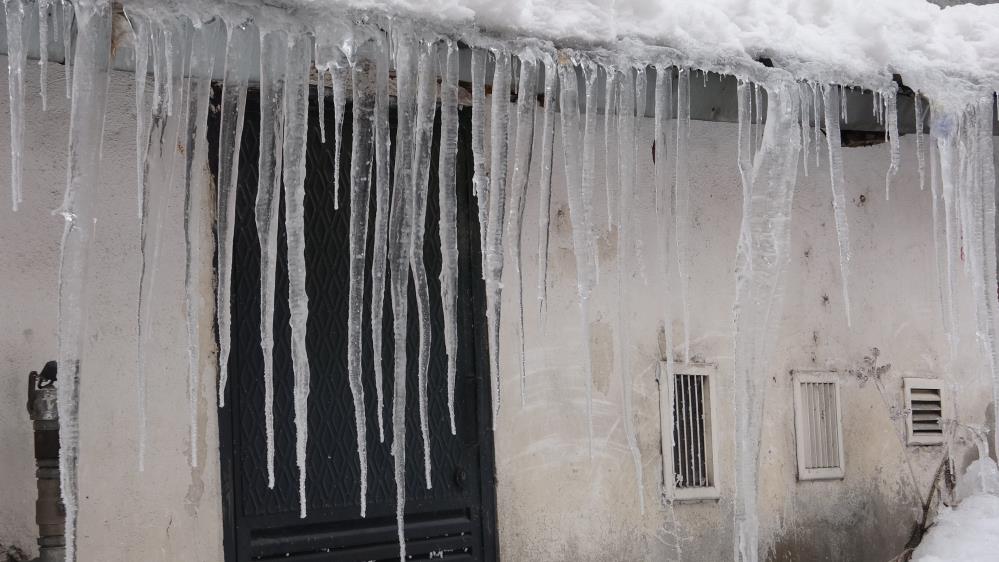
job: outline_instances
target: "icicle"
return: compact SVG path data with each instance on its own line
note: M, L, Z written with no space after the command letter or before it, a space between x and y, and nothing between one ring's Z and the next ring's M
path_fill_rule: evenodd
M599 67L591 61L584 60L581 66L583 73L585 92L585 114L582 144L582 171L580 187L581 191L581 205L585 242L584 251L588 253L584 263L592 270L587 274L593 276L587 281L592 283L591 288L598 283L599 269L597 265L597 253L595 244L596 232L593 209L594 189L596 182L596 134L598 113L596 109Z
M812 97L812 104L814 124L813 129L814 136L815 160L815 166L818 167L820 163L821 145L820 139L821 129L820 125L823 121L822 116L821 95L822 97L821 86L817 83L811 83ZM804 152L804 157L807 158L808 154Z
M551 55L545 53L543 57L545 80L544 107L542 132L541 173L539 189L539 204L538 291L539 314L543 322L546 317L547 301L548 252L550 236L551 193L555 130L555 98L558 86L556 67Z
M288 62L286 66L285 93L285 131L283 149L283 182L285 193L285 216L288 269L291 351L294 379L293 393L296 434L296 462L299 474L300 518L307 515L306 470L308 432L308 401L310 382L310 369L306 343L308 315L308 295L306 291L306 280L304 208L309 97L309 37L304 35L289 36Z
M950 131L955 135L960 135L958 146L961 152L961 159L967 163L968 170L962 181L947 181L948 168L944 168L944 184L953 183L967 209L967 222L963 223L964 241L972 271L972 286L975 302L978 340L986 357L993 383L993 400L999 399L999 351L996 326L999 303L997 298L996 209L994 154L992 131L993 102L991 97L979 100L965 110L965 125L958 131ZM999 420L994 420L994 429L999 429ZM999 446L999 434L995 434L995 443Z
M143 177L146 157L148 150L149 135L146 122L146 115L145 88L147 80L150 34L145 20L137 16L132 16L130 20L132 26L135 57L136 125L137 214L141 222L144 203Z
M930 156L930 180L932 207L932 222L935 266L939 296L941 315L948 341L951 361L956 358L956 333L954 327L953 307L950 300L949 267L947 240L942 240L940 236L940 213L939 204L942 196L941 179L941 172L936 143L932 141L929 146ZM931 141L935 140L931 135Z
M848 112L847 99L848 88L843 86L839 86L840 108L840 118L843 123L847 122L848 120L847 116Z
M507 229L510 234L510 248L517 279L516 291L518 307L518 333L520 348L520 360L521 398L522 406L526 404L526 371L523 293L523 279L521 249L523 216L526 204L526 194L533 153L533 146L538 62L527 55L520 55L521 68L516 109L517 132L514 156L514 169L512 177L509 216Z
M946 256L946 283L945 300L951 327L950 334L951 358L957 357L958 336L956 327L957 323L957 304L955 298L955 258L962 251L960 241L960 226L955 215L957 202L956 186L958 173L955 160L957 149L956 131L958 124L954 116L943 112L933 111L935 121L931 130L936 134L941 182L941 193L944 209L944 228L945 232L944 249Z
M285 31L275 30L260 34L260 139L258 155L258 180L255 204L255 220L260 248L260 342L263 364L265 436L266 444L266 466L269 488L274 489L274 428L273 405L274 398L273 357L274 340L273 335L277 260L280 193L282 172L281 149L284 137L285 89L289 41Z
M48 51L49 41L49 13L54 0L38 0L37 4L38 14L39 40L39 63L40 71L40 95L42 102L43 111L47 111L47 72L49 55Z
M147 158L143 175L143 208L140 220L140 244L141 260L139 293L137 305L137 387L139 420L138 471L144 471L147 440L146 389L147 381L145 352L150 334L152 315L152 300L158 274L164 212L168 204L166 197L168 190L154 188L153 176L172 188L173 182L174 163L181 125L173 126L162 104L153 107L152 119L148 141L150 147L158 139L157 171L152 170L152 163ZM180 55L183 67L181 74L185 75L186 67L189 62L189 49L185 48ZM164 139L165 134L172 126L173 136L169 139ZM173 83L168 83L168 90L173 91ZM189 41L184 40L181 45L189 46ZM177 122L187 123L183 116ZM181 87L183 93L187 88ZM178 23L178 31L182 29Z
M72 99L72 49L73 43L72 36L72 32L75 15L73 5L70 0L60 0L60 10L61 18L60 27L63 44L66 95L67 99Z
M607 228L609 232L615 223L613 216L613 199L614 191L612 187L617 185L619 176L619 164L615 147L611 140L611 133L614 128L613 115L617 113L616 109L618 101L618 74L614 66L608 66L605 70L607 77L605 83L605 137L604 141L605 147L605 185L607 220Z
M799 85L799 101L800 107L799 111L801 127L801 133L802 153L806 155L809 153L809 142L811 138L809 102L811 101L811 96L806 82ZM808 176L808 157L802 158L804 175ZM814 123L814 127L818 128L818 123Z
M655 88L654 127L654 169L656 188L656 219L662 270L662 287L670 287L670 273L672 261L670 230L672 226L672 200L670 186L670 175L667 167L669 136L668 123L672 109L671 96L672 92L671 72L659 64L656 68L657 82ZM662 353L666 362L666 371L659 384L673 384L673 334L671 302L669 296L661 298L663 330L665 348ZM671 479L667 478L665 484L670 487ZM740 126L740 139L742 130Z
M376 69L370 60L361 60L353 65L352 71L353 113L351 160L351 187L349 236L350 254L350 276L348 302L348 378L353 401L356 429L360 479L360 517L366 516L367 482L366 418L362 372L364 290L372 160L372 125L376 96Z
M349 70L341 56L330 66L334 104L334 209L339 210L339 191L341 179L342 131L346 102L346 83ZM342 55L338 51L337 56Z
M198 467L198 408L200 400L200 301L199 285L201 278L201 220L203 212L200 186L195 177L207 165L207 152L206 131L212 79L215 61L213 40L218 32L218 22L205 24L195 32L190 72L192 83L189 99L185 157L185 201L184 222L186 258L185 263L185 305L188 348L188 382L190 449L190 462L192 467Z
M100 186L100 148L107 105L107 89L110 66L111 8L109 0L78 0L75 4L79 19L80 33L77 54L81 70L72 86L72 109L70 119L68 174L65 195L60 211L65 220L61 244L59 276L58 329L58 366L57 403L59 418L59 465L60 487L65 513L66 562L76 562L76 536L78 516L79 400L85 343L88 339L85 298L95 213L94 206Z
M748 216L751 208L754 173L752 148L753 140L752 109L752 98L753 92L747 83L739 81L737 88L738 105L737 161L742 187L742 196L743 200L742 209L743 217ZM746 220L742 222L737 250L737 262L746 259L750 250L748 246L751 242L751 235L748 229L750 225Z
M592 145L580 151L580 132L579 99L577 77L574 65L564 54L560 52L558 69L561 86L560 108L565 172L577 274L577 286L581 318L582 347L581 356L585 386L587 433L590 459L593 455L592 448L593 433L592 424L592 366L590 349L591 329L589 321L590 297L594 284L595 268L592 238L592 225L587 222L589 215L585 212L584 175L592 173L592 169L581 161L587 149L592 150L593 138L588 139ZM587 114L587 120L594 120L596 116ZM592 183L592 176L585 180Z
M630 270L630 258L633 250L629 217L631 216L633 195L635 187L636 155L634 151L636 131L636 91L634 69L630 69L621 75L618 121L618 141L620 169L618 209L620 220L617 226L618 233L617 248L617 325L614 331L614 354L617 372L621 375L622 403L622 415L626 437L633 458L640 511L644 514L644 485L641 459L633 417L632 390L629 335L626 331L631 319L628 313L626 283ZM685 69L681 69L681 89L686 85L689 75ZM681 157L678 151L677 158Z
M487 70L486 52L478 49L473 49L471 55L472 93L472 129L471 146L473 154L474 171L473 176L473 189L477 202L480 237L480 244L484 250L487 243L487 235L489 204L489 175L485 150L485 121L487 106L487 99L485 93L485 77ZM485 280L487 268L485 250L482 254L482 275Z
M890 194L891 182L897 173L899 165L900 156L899 135L897 108L897 88L894 86L885 93L884 101L885 117L887 121L886 133L889 137L890 147L890 165L886 175L886 200L890 200Z
M16 212L23 199L22 185L23 167L23 142L25 122L24 93L24 69L27 59L27 51L24 42L24 5L22 0L4 0L5 9L8 57L10 106L9 111L11 134L11 175L12 209Z
M318 117L321 141L324 145L326 141L325 118L325 101L326 97L325 93L326 75L328 71L328 66L320 64L319 49L319 40L317 39L314 45L315 50L314 57L314 65L317 75L317 97Z
M781 314L782 281L789 259L790 235L790 218L799 150L798 93L793 82L767 90L768 115L759 152L755 157L751 200L744 207L741 246L736 272L736 299L733 311L735 326L735 356L734 391L736 410L736 482L734 502L734 559L749 562L758 560L759 524L757 510L761 428L764 394ZM744 106L747 96L742 95L739 100Z
M231 339L231 281L235 219L236 185L245 109L249 70L249 63L256 34L248 28L246 23L227 22L227 41L220 121L217 212L217 255L218 271L216 312L217 316L219 348L219 386L218 395L220 407L224 407Z
M840 88L836 86L825 86L823 92L823 99L825 111L825 120L830 167L830 176L834 214L840 258L840 269L845 313L848 327L852 325L849 295L849 263L851 258L848 223L846 212L846 201L843 168L843 163L840 140L840 116L837 109L841 108L838 98L841 94Z
M387 238L388 233L391 174L391 134L389 122L389 106L388 87L390 60L388 41L386 37L381 37L378 47L375 85L376 91L374 124L376 167L375 171L376 183L376 209L374 235L371 290L371 335L377 404L376 408L379 433L379 442L384 443L384 398L383 391L384 367L382 358L383 344L383 317L388 245Z
M429 284L424 258L424 245L429 176L436 97L436 50L433 44L421 45L418 63L417 100L414 138L415 142L413 171L414 217L410 266L414 277L417 300L417 311L419 332L418 376L420 425L423 445L423 459L425 483L427 490L432 488L428 412L427 377L431 347L432 330L429 306Z
M924 114L922 106L922 98L917 91L914 96L914 102L916 150L918 165L919 182L920 190L923 191L925 187L925 156L926 144L924 133Z
M509 103L511 59L509 54L496 50L491 115L491 143L489 201L488 220L483 254L486 261L485 275L487 307L487 329L489 341L490 369L493 386L493 427L495 430L501 399L499 359L501 297L504 254L503 250L507 179L507 161L509 149Z
M675 232L678 271L680 280L680 287L684 332L684 361L690 361L690 320L688 299L689 277L689 257L688 238L690 231L690 194L688 164L688 149L690 121L690 102L689 69L680 67L678 77L677 116L676 128L677 142L675 157L675 190L674 194L675 208ZM761 98L757 95L757 111L760 111ZM758 114L762 123L762 113Z
M458 326L457 319L458 260L456 179L456 163L459 125L458 102L459 51L456 44L448 38L441 91L441 116L438 173L438 203L440 215L439 225L442 262L440 280L443 315L445 348L447 356L447 386L448 408L451 434L456 435L454 400L457 363Z
M396 488L396 519L401 561L407 559L403 517L406 494L405 490L407 362L408 295L409 273L413 235L414 195L413 191L414 131L416 63L413 59L417 52L417 45L408 32L396 30L402 35L394 38L397 87L397 99L398 125L396 139L395 163L389 229L389 261L391 270L390 281L393 316L394 350L394 377L392 419L393 435L391 451L394 459L394 472Z

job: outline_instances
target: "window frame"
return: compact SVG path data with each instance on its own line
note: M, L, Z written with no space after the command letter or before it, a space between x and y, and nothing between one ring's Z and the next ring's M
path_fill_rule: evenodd
M668 372L665 361L659 361L657 379L659 389L660 411L661 455L662 461L663 493L670 500L681 502L716 501L720 500L720 491L718 483L718 445L717 432L714 421L718 419L716 415L715 378L717 368L715 364L701 363L674 363L672 372ZM675 485L673 448L675 376L679 374L704 376L707 389L703 394L708 403L704 409L705 419L705 452L710 454L710 458L705 460L705 467L712 485L707 486L680 488Z
M842 400L840 388L840 380L835 373L827 372L800 373L795 372L792 377L793 393L794 422L797 475L799 481L834 480L845 478L845 453L843 445ZM835 422L839 461L837 467L811 468L806 468L806 419L802 404L802 385L807 383L832 384L835 390Z
M938 378L910 377L903 377L903 401L906 418L906 446L929 446L942 445L945 440L945 433L943 425L944 420L950 419L949 403L946 395L947 389L945 381ZM941 431L939 435L916 435L913 431L912 389L938 390L940 399L940 411Z

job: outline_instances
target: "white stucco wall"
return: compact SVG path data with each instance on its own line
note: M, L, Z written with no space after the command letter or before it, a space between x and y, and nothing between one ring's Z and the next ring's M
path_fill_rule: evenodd
M574 259L560 145L556 150L547 328L540 329L536 303L537 191L532 182L524 228L527 402L520 406L514 283L506 283L502 336L504 403L496 439L500 549L504 560L674 560L677 534L684 560L725 560L731 557L732 433L731 393L733 269L741 208L734 124L694 122L691 137L691 352L695 358L715 364L720 502L675 505L671 515L659 499L661 478L659 397L655 376L663 302L672 304L674 341L682 338L679 295L660 275L650 165L645 165L631 222L645 266L629 272L627 337L644 478L646 514L639 513L633 467L622 425L620 373L614 372L616 232L605 228L603 181L598 181L596 220L602 226L600 244L601 283L594 297L591 340L594 384L594 459L588 458ZM957 411L962 422L984 423L989 396L988 377L974 338L973 310L965 277L960 277L961 349L949 366L935 283L929 191L919 192L912 137L902 143L903 160L890 203L883 200L887 146L845 150L853 262L850 283L854 327L846 328L826 164L799 179L794 208L792 258L779 344L768 389L761 488L764 540L779 559L888 559L902 548L914 519L905 454L912 461L923 494L940 460L940 447L902 448L877 390L844 374L841 379L846 478L840 482L796 482L790 369L852 369L875 345L893 366L887 377L888 400L901 401L901 375L938 376L961 382ZM177 185L170 192L149 362L149 454L146 473L136 472L135 321L139 265L134 193L134 92L131 74L112 75L100 209L89 298L91 309L82 397L80 560L84 561L153 560L221 560L221 510L211 325L211 256L206 250L201 287L204 300L200 468L189 468L183 298L182 192ZM0 542L34 550L34 487L30 424L24 408L26 374L55 356L58 245L63 223L49 212L60 204L64 185L68 111L59 67L50 69L50 111L41 113L35 66L29 68L24 207L0 221L0 365ZM650 160L651 122L645 122L642 158ZM9 158L0 156L0 178L9 178ZM212 247L206 210L203 249ZM0 135L0 155L9 150L6 133ZM6 111L0 118L0 131L10 130ZM6 186L0 193L2 208L10 206ZM212 192L203 174L206 209Z
M621 375L615 371L613 338L616 327L616 230L600 229L600 284L593 298L591 353L593 365L594 456L588 457L580 322L575 293L575 269L561 148L556 147L547 327L542 328L537 310L537 189L532 185L524 221L527 403L520 406L519 344L515 326L515 283L505 283L502 364L505 400L496 437L501 554L507 560L675 560L677 535L684 560L731 560L733 470L732 322L735 252L741 220L741 187L736 164L736 125L693 122L689 151L693 232L690 237L690 333L692 358L714 364L720 502L675 505L672 516L659 499L662 478L660 417L656 371L664 302L671 303L675 358L682 360L682 317L676 277L664 284L656 234L651 156L652 122L647 119L642 130L644 171L629 221L645 265L627 273L627 332L647 513L640 514L633 466L622 421ZM761 515L763 544L779 560L886 560L901 552L917 515L906 458L911 459L923 496L941 460L942 447L902 447L876 387L840 373L846 476L842 481L797 482L790 370L853 369L876 346L892 368L885 378L888 400L902 405L902 376L942 377L960 384L956 410L962 422L984 424L991 395L989 376L976 342L968 279L960 275L960 349L954 364L948 364L948 347L942 327L934 264L930 190L919 191L914 137L902 138L902 161L890 203L883 197L888 145L844 150L852 254L850 281L852 328L846 327L825 148L818 171L810 153L809 175L799 174L793 213L791 257L778 352L770 369L762 449ZM603 157L598 155L595 218L602 227L606 224Z
M111 77L98 217L88 298L89 320L81 386L81 425L79 559L83 561L221 561L221 517L214 356L210 215L202 216L205 253L200 286L203 298L203 374L200 407L199 468L188 467L187 367L183 293L184 253L182 184L154 186L169 191L148 358L148 449L145 473L137 472L136 309L140 268L135 193L135 137L134 80L130 73L114 72ZM35 484L31 426L25 407L27 373L56 357L57 278L62 218L49 212L60 205L64 188L69 110L61 65L49 67L49 111L41 111L37 65L28 65L23 207L17 214L9 211L9 156L0 157L2 219L0 225L0 370L0 543L13 544L29 552L36 551L34 514ZM0 113L0 153L9 153L9 110ZM205 170L196 180L203 188L205 209L211 209L209 176ZM0 91L7 92L6 72L0 74Z

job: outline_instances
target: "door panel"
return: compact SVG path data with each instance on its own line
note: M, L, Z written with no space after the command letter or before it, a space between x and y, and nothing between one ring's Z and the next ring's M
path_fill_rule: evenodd
M359 478L353 405L347 378L346 329L349 271L348 248L351 123L349 106L343 126L339 210L334 208L333 104L327 104L327 143L321 143L315 96L311 108L306 178L306 252L309 311L307 342L311 371L307 473L308 518L300 520L293 412L286 243L281 202L274 329L275 488L267 488L260 323L259 246L254 219L259 133L259 97L252 91L248 100L239 169L232 291L232 347L226 408L219 411L227 560L396 560L395 485L390 451L393 353L391 304L387 290L384 299L383 373L385 441L379 442L376 408L375 372L370 337L370 272L376 197L371 197L365 286L363 368L368 456L368 517L360 518ZM407 551L414 559L483 560L495 559L495 514L494 469L484 328L485 323L476 212L470 194L472 163L470 151L470 113L462 111L458 157L459 333L455 403L458 433L452 437L448 420L446 369L439 278L441 263L438 223L436 157L440 121L436 122L424 251L431 292L432 345L428 378L428 399L433 488L427 489L423 474L423 445L420 433L417 377L418 327L414 286L410 279L407 355L406 510ZM209 133L213 171L217 163L218 113L213 111Z

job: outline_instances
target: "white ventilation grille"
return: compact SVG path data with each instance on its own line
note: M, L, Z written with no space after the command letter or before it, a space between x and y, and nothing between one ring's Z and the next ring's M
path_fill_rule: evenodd
M845 474L841 426L841 411L838 380L831 374L815 375L796 374L794 380L795 424L799 480L808 480L842 478Z
M678 365L674 368L678 371L666 380L664 364L660 370L660 383L664 461L663 465L667 491L674 499L683 500L718 499L718 491L715 485L715 472L714 461L716 454L712 423L712 391L710 374L714 368L706 365Z
M904 385L906 404L908 443L918 445L928 445L941 444L944 439L944 431L943 422L946 418L943 382L938 379L912 378L904 378Z

